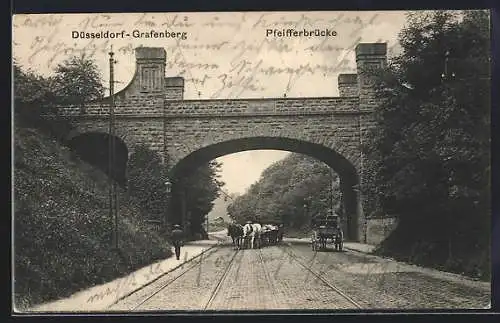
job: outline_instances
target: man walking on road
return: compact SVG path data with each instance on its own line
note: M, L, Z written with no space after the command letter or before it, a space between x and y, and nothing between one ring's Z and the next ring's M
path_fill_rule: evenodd
M175 250L176 259L179 260L180 258L180 249L182 244L183 238L183 230L182 230L180 225L177 224L173 226L172 235L172 239Z

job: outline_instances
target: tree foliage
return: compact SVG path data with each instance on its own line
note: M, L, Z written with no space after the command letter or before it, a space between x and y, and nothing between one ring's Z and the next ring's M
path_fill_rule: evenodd
M190 226L189 231L194 234L199 233L204 233L203 226L208 216L214 205L214 201L219 197L221 188L225 185L223 181L220 180L220 174L222 163L213 160L208 163L198 168L188 176L186 177L184 182L187 189L186 199L187 211L190 215Z
M473 254L482 256L489 247L490 185L490 42L488 13L484 11L471 11L460 14L444 11L431 12L421 12L408 15L407 27L403 29L399 37L403 52L393 59L385 70L379 71L376 86L376 94L381 104L375 115L377 124L372 132L365 148L367 162L363 173L365 195L372 197L368 204L369 212L379 211L398 215L401 222L392 239L386 241L386 249L402 248L428 251L420 251L422 258L433 256L440 261L456 262L461 257ZM450 267L462 265L450 264Z
M15 61L13 65L14 79L14 95L16 104L29 105L34 109L40 109L47 106L52 106L56 104L75 104L82 103L102 98L104 95L104 88L101 75L95 61L84 56L74 56L57 65L52 76L44 77L29 69L22 69Z
M55 99L52 85L53 81L51 78L47 78L40 75L31 70L24 70L14 62L13 68L14 84L13 82L14 92L14 100L16 105L24 105L39 106L46 105Z
M91 59L84 56L73 56L56 67L54 80L55 86L54 90L61 103L70 104L79 104L100 99L104 96L104 88L102 78L96 63Z
M104 94L104 87L102 83L102 79L97 66L92 59L85 57L72 57L56 66L53 75L45 77L29 69L23 69L15 61L13 65L14 83L14 109L16 116L26 122L59 138L63 137L71 129L71 125L68 121L58 118L46 119L44 115L58 115L57 105L66 104L80 105L86 102L102 98Z
M127 185L129 196L138 203L145 217L151 220L159 220L164 218L165 212L168 205L168 195L166 183L168 179L167 175L167 171L164 166L159 155L144 145L137 145L129 159L127 171Z
M129 196L138 203L143 211L144 216L152 220L156 220L163 219L168 211L169 213L169 224L181 220L176 218L176 214L171 214L174 210L172 205L168 205L169 197L166 184L167 180L172 181L168 177L168 170L162 162L159 155L144 145L138 145L130 157L128 165L128 188ZM202 227L206 220L206 217L213 207L215 199L219 197L221 188L224 184L220 179L220 169L222 164L216 161L212 161L195 170L182 180L186 194L186 213L189 213L190 225L187 231L191 234L204 233Z
M263 171L260 180L251 186L245 194L235 198L227 209L231 218L239 223L243 223L249 220L263 223L270 222L281 222L290 228L297 229L308 228L311 217L324 214L333 206L334 210L338 212L340 207L339 192L337 177L326 164L301 154L291 154L285 158L275 163ZM332 180L334 184L332 192L331 187Z

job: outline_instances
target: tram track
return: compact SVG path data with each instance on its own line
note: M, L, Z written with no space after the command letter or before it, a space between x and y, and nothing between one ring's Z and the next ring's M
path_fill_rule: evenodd
M223 273L221 277L217 282L217 283L212 291L208 300L203 307L204 312L205 311L209 309L219 292L222 286L228 275L236 257L236 255L241 253L239 249L236 249L232 256Z
M276 302L277 298L276 289L274 285L268 268L267 267L263 254L262 249L245 249L241 250L237 249L230 260L225 269L222 276L218 281L210 295L210 297L203 308L204 311L207 311L212 306L214 301L218 295L228 276L235 262L236 256L239 254L243 255L244 250L252 252L257 251L258 258L261 266L260 267L264 275L264 278L272 293L273 297L271 297L274 304L273 309L278 308L278 304Z
M147 296L148 297L143 298L140 302L133 306L130 310L133 311L137 309L141 306L145 304L155 296L173 283L193 269L201 265L202 259L203 254L201 257L197 259L186 269L176 276L164 283L152 293Z
M246 252L253 252L257 262L258 260L261 276L264 280L270 295L267 299L265 308L270 309L274 309L283 308L283 304L279 304L280 294L284 292L283 290L277 291L278 285L275 284L265 258L264 250L258 249L256 250L236 250L232 252L223 264L224 267L220 268L217 275L217 280L215 284L211 284L210 291L199 304L202 311L210 311L214 308L219 307L221 291L226 289L229 276L234 277L234 265L237 259L241 259ZM143 308L148 306L147 304L151 302L157 302L156 296L181 278L186 276L201 266L204 256L192 261L187 267L173 277L164 282L139 300L133 303L132 307L128 307L130 311L139 311ZM286 244L278 247L293 261L317 278L322 284L339 296L352 306L358 309L362 308L362 306L329 281L319 272L314 270L303 261L301 257L295 254L291 245ZM287 304L287 308L291 308L292 304Z
M281 246L285 253L289 255L291 259L295 260L299 265L305 269L322 282L328 287L339 295L346 300L352 305L358 309L364 308L357 302L341 290L326 279L319 273L315 271L308 266L300 260L300 257L296 255L293 251L291 251L292 247L288 244L285 246Z
M384 288L382 292L377 277L366 277L365 272L357 270L359 264L365 260L348 253L324 253L310 252L306 245L284 243L260 249L235 250L225 246L212 253L205 254L201 259L194 259L137 293L120 301L112 310L136 312L149 311L203 311L211 313L217 310L357 310L365 308L392 308L393 304L403 307L412 305L408 300L416 297L410 292L413 282L407 273L403 272L401 281L406 284L403 290L399 292L402 296L391 294L397 287L398 281L384 281ZM463 287L463 291L450 293L458 302L467 302L467 291ZM439 295L439 288L431 289L427 283L428 290L423 290L424 295ZM446 294L433 303L438 305L447 303ZM423 296L418 296L421 304L427 304Z
M274 308L278 308L276 300L277 299L276 290L276 286L273 284L272 279L262 254L262 249L258 249L259 253L259 258L261 262L262 267L266 281L271 290L273 302L275 304Z
M145 304L155 296L193 269L201 265L203 257L206 257L217 251L226 241L226 239L217 236L209 233L209 236L216 239L217 243L216 247L209 249L208 252L204 252L192 259L186 262L175 269L164 273L155 279L151 281L130 293L125 296L121 297L108 307L114 306L123 299L137 293L151 285L165 276L175 271L176 269L181 268L185 265L188 265L188 268L182 271L181 273L164 283L152 293L147 296L137 303L131 308L129 310L133 311L138 309L141 306Z
M186 269L182 270L182 271L155 288L154 291L150 292L138 302L137 302L132 306L127 308L130 311L140 311L142 306L143 307L146 305L156 297L159 294L181 278L200 267L204 259L203 255L200 255L200 257L191 261ZM218 279L217 283L211 292L208 301L202 303L206 303L202 306L203 310L207 310L211 305L214 300L218 294L232 266L235 261L237 255L240 254L240 250L236 250L236 251L232 253L231 257L228 262L223 271L222 276ZM148 286L144 286L133 293L134 294L146 288ZM217 250L214 247L213 251L204 256L206 257L210 256L210 255Z

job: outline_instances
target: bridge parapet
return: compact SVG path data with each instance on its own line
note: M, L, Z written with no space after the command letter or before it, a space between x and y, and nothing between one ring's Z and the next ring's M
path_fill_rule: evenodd
M165 117L172 117L178 116L185 117L216 116L236 116L240 115L244 116L267 115L297 115L320 114L334 114L359 113L359 99L355 97L327 97L325 98L293 98L261 99L209 100L197 100L165 101Z
M130 115L153 116L162 116L164 108L163 109L164 98L157 96L131 95L125 100L117 100L115 103L114 113L117 115ZM110 108L109 98L100 102L87 103L81 106L75 105L59 106L58 108L60 113L64 116L82 117L89 116L109 116Z
M207 100L167 100L158 97L130 96L125 100L120 100L115 103L115 114L129 116L162 117L187 117L214 116L228 116L277 115L344 114L360 113L358 97L297 98L277 99L263 99ZM80 106L74 105L60 106L59 110L62 115L75 117L82 116L109 116L109 101L105 100L97 103L90 103Z

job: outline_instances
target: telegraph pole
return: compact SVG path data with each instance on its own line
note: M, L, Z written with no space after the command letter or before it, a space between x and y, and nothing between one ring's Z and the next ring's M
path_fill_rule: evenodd
M110 75L110 102L109 125L109 177L110 183L109 187L110 203L110 218L113 218L114 222L113 243L115 248L118 250L118 203L116 182L113 178L115 162L115 135L114 137L115 129L115 120L114 111L115 107L114 92L114 64L117 62L114 58L114 53L111 45L111 49L109 53Z
M331 213L333 216L334 212L334 199L333 195L334 191L334 184L333 180L334 178L333 174L333 170L334 169L330 168L330 208L332 213Z
M113 185L112 175L113 169L113 155L112 151L113 145L112 139L113 125L112 118L113 110L111 101L110 100L109 116L108 142L108 183L109 213L109 219L113 222L114 213L113 208L114 210L114 201L113 196L114 198ZM113 66L111 58L110 60L110 86L109 90L110 98L112 101L113 83L112 81L113 77ZM115 236L114 230L112 233L112 245L115 239L114 234Z
M448 50L445 52L444 69L444 70L441 76L443 82L455 78L455 73L453 72L450 73L448 65L450 52ZM448 212L447 216L448 240L448 258L451 259L452 255L452 244L451 221L452 221L451 217L451 213L449 208L449 206L447 210ZM452 179L450 175L451 174L447 174L448 178L448 185L447 189L448 191L447 198L449 199L451 181Z

